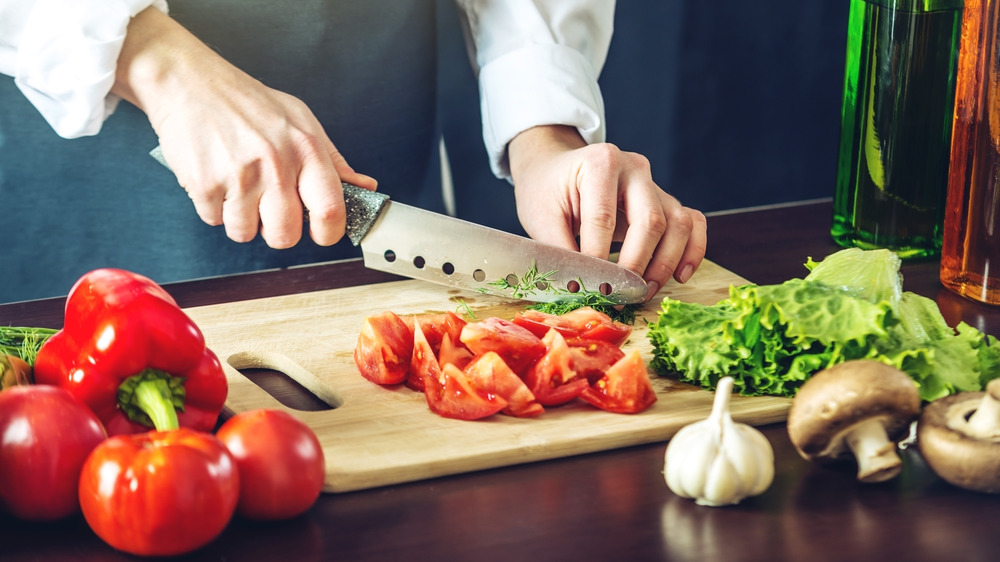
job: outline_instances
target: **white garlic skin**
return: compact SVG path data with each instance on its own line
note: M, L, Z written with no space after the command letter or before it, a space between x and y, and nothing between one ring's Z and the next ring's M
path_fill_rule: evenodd
M771 485L774 475L774 461L773 450L767 438L758 430L748 425L734 422L729 412L728 405L733 382L730 376L719 381L712 413L707 419L683 427L669 442L665 454L664 478L668 487L678 496L695 499L699 505L716 506L736 504L744 498L761 494Z

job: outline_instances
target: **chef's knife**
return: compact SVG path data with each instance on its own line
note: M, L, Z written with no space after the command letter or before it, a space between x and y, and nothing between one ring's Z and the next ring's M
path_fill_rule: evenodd
M347 219L346 234L354 245L361 247L364 263L368 268L482 293L538 302L550 302L570 299L584 291L599 292L612 302L622 304L642 302L646 296L647 286L641 276L615 263L459 219L391 201L387 195L343 183ZM149 154L166 166L159 146Z

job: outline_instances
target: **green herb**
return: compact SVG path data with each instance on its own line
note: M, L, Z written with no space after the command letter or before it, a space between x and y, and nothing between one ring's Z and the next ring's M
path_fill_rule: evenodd
M733 376L740 394L793 396L804 381L817 370L851 359L874 358L902 369L917 382L922 400L930 401L955 392L981 390L987 381L1000 375L1000 341L964 323L949 328L934 300L902 290L899 257L887 250L863 250L854 248L838 251L817 263L810 259L806 265L811 271L804 279L792 279L776 285L730 287L729 297L709 307L664 297L657 322L651 323L648 335L655 353L651 365L660 375L677 375L682 380L712 389L722 376Z
M17 357L34 366L34 361L38 351L44 342L58 330L53 329L29 327L10 327L0 326L0 353Z
M472 308L463 299L459 299L458 302L459 303L457 309L458 311L462 311L466 314L472 319L476 319L476 316Z
M488 284L501 290L513 289L512 297L522 299L538 291L561 291L557 288L551 286L551 277L556 273L556 269L543 273L539 272L536 265L533 263L524 275L517 280L516 284L512 284L505 278L499 279ZM487 289L478 289L482 293L488 293Z
M578 279L580 290L575 292L551 285L551 278L558 271L554 270L540 273L533 262L527 272L517 280L516 284L512 284L506 279L499 279L489 284L501 290L513 290L512 297L522 299L538 291L545 291L557 294L564 294L565 298L550 302L540 302L529 305L525 308L557 315L588 306L605 314L617 321L633 325L635 318L635 311L642 306L638 304L619 305L598 291L587 290L582 281ZM488 293L487 289L478 289L482 293Z
M599 292L593 291L580 291L577 297L551 302L533 303L525 308L558 315L564 314L576 309L588 306L607 315L617 321L628 324L634 324L636 317L636 311L641 308L641 304L634 304L618 305Z

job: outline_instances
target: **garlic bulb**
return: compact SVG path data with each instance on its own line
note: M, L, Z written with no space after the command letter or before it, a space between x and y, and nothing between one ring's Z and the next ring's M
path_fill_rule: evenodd
M761 494L770 486L774 475L774 459L772 447L766 437L758 430L748 425L734 422L728 409L733 385L732 376L719 380L711 413L707 419L685 426L670 440L665 453L664 477L667 485L674 493L682 497L695 499L697 504L712 506L735 504L747 497Z

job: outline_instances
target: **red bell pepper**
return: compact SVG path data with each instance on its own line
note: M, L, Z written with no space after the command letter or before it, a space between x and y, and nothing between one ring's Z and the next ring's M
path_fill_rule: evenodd
M168 293L147 277L119 269L98 269L83 276L73 287L66 301L64 327L48 339L38 352L34 367L35 382L63 386L92 409L105 426L109 435L144 432L153 427L165 429L177 425L210 432L216 424L228 392L226 377L218 357L207 347L202 333Z

